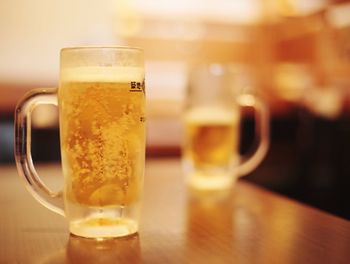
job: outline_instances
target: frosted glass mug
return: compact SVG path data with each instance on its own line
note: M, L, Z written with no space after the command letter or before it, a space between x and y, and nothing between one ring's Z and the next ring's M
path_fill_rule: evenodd
M252 85L248 71L242 67L220 64L208 64L195 66L190 73L183 118L184 122L182 157L187 183L191 190L198 191L226 191L230 189L238 177L246 175L258 166L267 153L269 142L269 117L268 110L263 100L250 91ZM247 156L241 156L239 152L241 111L243 107L253 108L255 113L255 147Z
M131 235L138 231L139 210L142 193L145 162L145 96L143 51L137 48L121 47L78 47L62 49L60 55L60 76L58 89L37 89L29 92L17 105L15 115L15 154L18 172L23 179L29 192L42 204L51 210L66 217L69 222L70 233L79 236L93 238L107 238ZM52 192L41 179L34 168L31 153L31 112L39 104L52 104L58 106L59 112L60 141L64 187L62 192Z

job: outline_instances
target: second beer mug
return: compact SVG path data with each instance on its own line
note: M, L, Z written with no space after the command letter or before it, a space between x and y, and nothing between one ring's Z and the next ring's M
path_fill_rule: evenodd
M27 94L17 106L15 118L16 148L16 162L19 173L25 181L27 188L39 202L55 212L68 217L70 233L83 237L100 238L125 236L138 232L138 219L143 183L145 151L145 103L144 80L143 51L137 48L117 47L80 47L61 50L60 71L60 83L58 89L36 89ZM63 193L51 191L41 180L37 174L33 165L30 147L30 127L31 113L34 107L40 104L58 104L60 124L60 139L64 184Z
M255 168L263 159L268 149L268 111L263 102L252 94L242 93L244 86L249 84L243 79L250 76L244 76L244 71L237 72L237 68L227 65L214 64L210 65L202 65L194 69L191 73L187 93L184 116L184 122L183 163L189 187L195 190L213 191L230 189L236 178L247 174ZM255 109L256 131L256 138L257 146L251 155L244 157L239 156L240 122L240 107L251 107Z

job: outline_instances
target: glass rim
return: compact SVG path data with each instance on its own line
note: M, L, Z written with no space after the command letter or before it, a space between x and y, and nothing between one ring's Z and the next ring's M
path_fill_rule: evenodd
M85 46L81 46L65 47L60 50L60 52L74 51L85 50L122 50L137 51L141 52L145 51L141 48L139 47L128 46L110 45L87 45Z

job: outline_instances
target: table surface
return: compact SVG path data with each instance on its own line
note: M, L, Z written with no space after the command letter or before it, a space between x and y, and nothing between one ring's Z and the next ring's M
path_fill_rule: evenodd
M255 186L241 180L236 184L229 199L214 203L194 202L186 190L179 160L175 159L149 159L146 164L145 188L140 231L138 235L120 239L98 241L70 236L64 218L46 209L35 201L25 189L14 166L0 166L0 204L1 208L0 227L0 263L156 263L309 263L350 263L350 222L304 205ZM55 164L37 166L38 171L50 185L56 188L62 181L60 165Z

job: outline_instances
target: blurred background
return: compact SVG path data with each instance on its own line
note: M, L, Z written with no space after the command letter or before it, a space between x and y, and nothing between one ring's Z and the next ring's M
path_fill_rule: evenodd
M267 101L271 114L271 145L265 161L252 173L243 179L350 220L350 117L350 1L326 0L172 0L93 0L87 1L1 0L0 8L0 164L14 164L13 151L13 112L16 103L25 92L35 87L55 87L58 81L59 63L59 52L62 47L89 45L130 45L144 48L146 59L146 79L148 118L147 157L179 157L181 141L181 111L185 93L188 69L195 63L208 62L232 63L247 71L242 71L242 79L251 80L257 93ZM35 162L55 162L60 161L57 111L53 106L37 107L34 113L32 143L33 155ZM254 117L248 113L242 120L241 153L248 151L254 134Z

